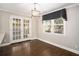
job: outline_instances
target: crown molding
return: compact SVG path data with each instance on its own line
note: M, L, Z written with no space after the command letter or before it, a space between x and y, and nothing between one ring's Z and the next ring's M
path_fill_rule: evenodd
M52 10L42 13L42 15L46 14L57 11L65 8L66 9L77 6L79 5L78 3L73 3L75 4L72 4L59 8Z

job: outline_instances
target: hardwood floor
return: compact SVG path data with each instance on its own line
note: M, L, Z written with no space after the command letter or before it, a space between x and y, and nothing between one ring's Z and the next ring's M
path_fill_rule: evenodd
M0 49L0 55L3 56L79 56L76 54L71 52L60 48L49 44L36 39L34 40L31 41L31 40L18 43L12 44L8 46L2 47Z

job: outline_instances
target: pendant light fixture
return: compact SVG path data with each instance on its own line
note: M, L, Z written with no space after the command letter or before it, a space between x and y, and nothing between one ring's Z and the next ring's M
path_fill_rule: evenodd
M39 12L36 8L37 3L34 3L34 7L32 11L32 18L34 16L35 17L39 17L40 15L40 10Z

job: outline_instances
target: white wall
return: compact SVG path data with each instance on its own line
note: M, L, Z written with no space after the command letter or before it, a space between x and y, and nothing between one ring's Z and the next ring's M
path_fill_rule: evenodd
M1 22L1 13L0 15L0 22ZM0 27L1 27L1 23L0 23ZM0 29L1 32L1 28Z
M39 17L32 17L31 22L31 34L32 38L37 38L38 34L38 23Z
M58 35L51 33L43 33L42 28L42 19L39 20L39 35L38 35L40 39L45 40L52 43L56 43L62 46L68 47L74 49L79 50L79 6L77 6L73 7L67 8L67 17L68 19L66 20L69 20L65 22L65 34L63 35Z
M0 26L1 24L0 28L0 32L5 32L4 40L5 38L6 40L4 41L8 42L9 40L9 25L8 20L9 22L9 17L10 15L4 12L0 11Z
M19 16L24 17L22 16L19 14L20 15L12 13L11 14L8 10L8 12L0 10L0 32L5 32L4 40L3 43L7 43L10 42L10 25L9 27L10 23L9 25L10 16L14 15L15 16Z

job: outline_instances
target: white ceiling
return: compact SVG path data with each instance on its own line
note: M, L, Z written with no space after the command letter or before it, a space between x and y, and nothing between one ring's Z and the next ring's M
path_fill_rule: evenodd
M27 16L30 16L31 14L31 10L32 10L34 6L33 3L0 3L0 9L7 10L9 11L18 13L23 14ZM73 4L71 3L40 3L36 5L37 10L38 10L42 13L43 13L53 10L63 7L69 5Z

